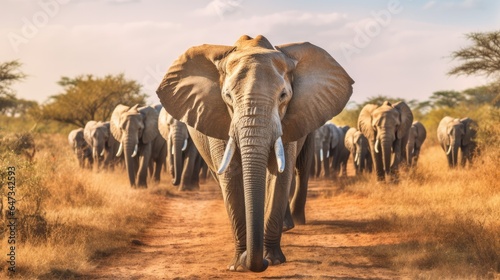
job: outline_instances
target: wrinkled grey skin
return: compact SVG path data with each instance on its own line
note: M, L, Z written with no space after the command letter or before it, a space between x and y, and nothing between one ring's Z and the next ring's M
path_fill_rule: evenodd
M476 147L477 145L475 139L477 132L477 123L469 118L458 119L447 116L440 121L437 131L438 140L443 150L445 151L448 162L450 168L453 168L457 166L458 158L458 151L461 150L461 159L460 163L463 168L468 160L471 165L473 157L476 152Z
M350 152L352 156L354 169L355 169L356 175L360 174L366 171L370 173L372 172L372 161L371 156L369 150L369 146L367 138L358 130L355 128L349 128L346 133L345 140L344 142L346 147Z
M189 136L188 130L186 125L170 116L163 107L160 112L158 126L161 135L167 142L167 154L169 170L172 177L172 184L175 186L179 186L179 190L199 190L199 174L203 164L201 156Z
M216 178L220 186L233 231L233 239L235 243L235 255L229 266L230 270L246 269L256 272L264 271L269 264L283 263L286 259L281 249L281 234L297 157L306 136L342 110L352 93L352 80L336 61L325 51L309 43L291 44L273 47L267 39L260 35L255 38L243 36L233 46L205 45L191 48L178 58L169 69L157 91L162 104L173 117L187 124L190 136L210 169L218 174Z
M89 145L86 142L84 138L84 128L79 128L71 131L68 136L68 141L72 149L78 160L80 168L86 168L92 169L93 163L92 152Z
M426 130L422 123L418 121L414 121L410 129L408 140L406 148L403 152L403 160L406 160L406 164L410 167L415 167L417 164L421 148L426 138Z
M409 107L403 102L398 102L393 105L386 100L380 107L374 104L368 104L362 109L358 118L358 129L365 135L369 142L370 151L374 164L378 181L384 181L388 176L392 182L397 182L399 165L402 159L402 151L406 146L411 125L413 121L413 115Z
M131 187L147 187L148 167L153 160L154 169L154 180L159 183L162 164L166 156L167 149L166 142L161 136L158 130L158 114L153 107L149 106L138 108L138 105L131 107L120 104L113 111L110 123L111 131L114 138L122 147L122 153L125 160L125 164ZM135 149L137 151L134 156Z

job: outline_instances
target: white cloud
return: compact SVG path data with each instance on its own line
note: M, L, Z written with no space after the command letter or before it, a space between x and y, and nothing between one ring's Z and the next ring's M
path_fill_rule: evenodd
M195 11L197 14L202 15L216 15L221 18L222 18L227 15L232 14L236 12L240 9L243 2L243 0L212 0L205 8Z

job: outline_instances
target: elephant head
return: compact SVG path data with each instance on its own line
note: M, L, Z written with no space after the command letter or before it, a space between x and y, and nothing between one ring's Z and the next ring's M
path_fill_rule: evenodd
M103 123L94 121L89 121L86 125L84 129L84 137L86 142L88 143L92 150L92 157L95 163L97 161L97 167L100 168L103 162L105 150L110 137L111 137L109 129L110 128Z
M418 121L414 121L410 129L408 140L406 148L406 157L408 166L412 166L417 164L418 159L421 147L426 138L426 130L422 123Z
M120 144L117 154L118 157L123 153L130 183L132 187L136 185L136 174L139 166L135 166L139 163L134 158L139 153L147 154L146 165L146 169L151 152L151 144L159 134L158 125L158 114L154 108L149 106L138 108L138 105L131 107L120 104L115 107L112 115L110 125L111 131L113 136ZM145 178L139 180L138 186L146 186Z
M469 153L470 149L469 148L470 145L474 146L475 144L474 138L475 138L477 131L477 124L472 119L468 118L459 119L446 116L440 121L438 128L438 141L440 142L441 146L446 153L448 160L449 166L453 167L457 166L458 156L458 150L462 149L462 165L465 165L465 158L470 157Z
M362 109L358 118L358 128L369 141L371 153L375 161L375 165L377 172L378 179L383 180L385 176L389 175L391 171L397 170L401 157L402 150L402 145L406 146L409 130L413 121L413 115L409 107L403 102L399 102L392 105L390 102L386 101L380 106L372 104L368 104ZM392 154L394 154L394 161L391 160Z
M267 39L260 35L254 38L245 35L239 38L234 46L204 45L190 48L174 62L166 74L157 91L162 104L172 116L208 136L227 141L226 149L218 173L223 173L231 162L232 155L238 151L241 155L241 160L246 217L246 253L241 256L240 264L253 271L264 271L268 263L263 259L264 207L266 172L270 161L269 172L276 174L283 171L285 167L283 143L294 141L306 136L342 110L351 95L353 81L339 64L324 50L310 43L296 43L273 47Z
M189 136L187 126L183 123L175 119L170 115L167 112L163 107L160 112L158 125L159 127L160 133L167 142L168 152L167 156L169 157L170 170L172 177L172 184L175 186L179 185L181 181L183 166L183 156L182 154L185 150L187 146Z

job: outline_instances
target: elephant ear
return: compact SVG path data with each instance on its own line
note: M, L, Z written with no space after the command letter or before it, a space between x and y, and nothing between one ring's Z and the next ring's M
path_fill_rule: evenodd
M296 66L292 73L292 83L293 95L288 105L287 111L282 121L283 133L282 138L284 142L289 142L297 140L318 128L333 117L342 111L351 96L353 80L334 58L323 49L305 41L304 43L295 43L278 46L275 48L296 62Z
M400 115L400 124L396 132L397 139L401 139L407 135L410 128L411 128L413 121L413 115L411 110L408 105L404 102L397 102L393 107L397 109L399 111Z
M366 104L362 109L358 117L358 128L361 132L367 139L371 141L375 141L375 131L372 125L372 112L378 108L378 106L374 104Z
M477 133L477 123L471 119L467 117L459 120L463 124L464 128L464 136L462 139L462 145L467 145L471 143L475 137Z
M105 143L106 147L110 147L110 145L109 143L112 137L110 129L110 122L108 121L101 123L101 126L104 132L105 138Z
M130 108L131 107L120 104L118 105L117 105L112 113L111 119L110 122L110 128L112 136L119 142L121 142L122 134L120 126L121 126L120 119L122 114L126 112L130 109Z
M228 136L231 119L226 106L221 96L221 78L217 65L223 64L222 60L235 48L231 46L209 45L201 45L189 49L176 60L169 69L163 79L156 92L165 110L176 119L183 122L208 136L220 139L227 140Z
M346 133L344 143L346 148L350 151L354 151L354 137L357 130L356 128L350 128Z
M168 114L164 107L160 111L158 121L158 128L161 136L166 140L168 140L169 129L168 126Z
M91 121L87 122L83 131L84 132L83 135L86 142L91 145L92 141L91 131L97 124L97 122L95 121Z
M416 121L412 124L416 127L417 131L417 147L421 147L426 138L426 130L422 123L418 121Z
M139 109L138 110L141 114L143 118L144 128L141 139L144 144L150 143L152 141L159 135L158 124L158 117L159 115L155 108L150 106L146 106Z

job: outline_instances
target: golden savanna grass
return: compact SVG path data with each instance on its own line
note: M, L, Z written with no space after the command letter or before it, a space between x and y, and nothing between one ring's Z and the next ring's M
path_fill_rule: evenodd
M340 178L334 188L326 188L322 195L336 199L344 197L365 199L375 206L372 211L363 214L366 219L377 221L373 225L398 234L402 241L396 245L382 245L371 247L370 255L378 260L383 259L394 269L414 279L483 279L500 278L500 172L497 167L500 156L500 147L485 148L473 167L450 170L447 165L444 152L431 141L424 144L417 170L401 171L399 184L377 184L371 176ZM0 160L0 168L3 177L7 166L16 165L17 195L18 201L16 206L19 210L18 247L17 278L65 279L81 275L93 269L97 259L115 252L129 245L131 240L155 220L155 210L158 196L173 191L171 187L152 186L147 190L138 190L130 188L124 172L94 172L79 169L64 135L46 135L37 136L37 154L31 163L22 157L7 153ZM3 232L1 248L6 248L7 233ZM1 278L6 275L6 262L2 262Z
M16 247L17 260L16 273L9 275L18 278L31 279L35 278L64 279L76 276L92 268L95 259L109 254L128 245L132 237L140 232L154 219L155 201L154 196L148 191L130 188L127 177L121 172L103 172L97 173L79 168L65 137L60 135L37 135L37 153L34 161L30 162L21 156L7 153L2 155L0 162L2 173L10 166L16 166L16 204L18 220ZM2 279L8 274L6 262L1 261ZM7 233L3 232L2 248L7 248ZM4 196L4 210L7 202ZM4 186L2 190L6 195Z
M363 197L373 201L375 211L366 214L367 219L375 220L385 230L398 232L404 241L397 246L377 246L373 248L373 255L387 260L394 269L401 271L415 279L484 279L500 277L500 172L498 166L500 155L500 147L488 148L472 167L449 169L442 148L435 146L424 146L417 169L401 172L399 184L374 183L374 178L348 179L341 183L341 188L331 197L342 195Z

